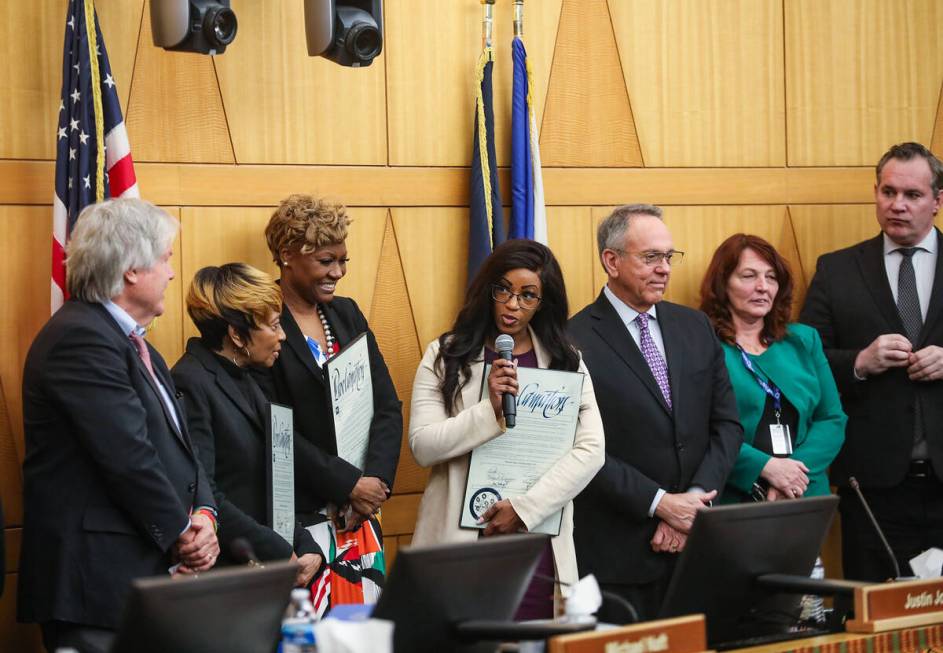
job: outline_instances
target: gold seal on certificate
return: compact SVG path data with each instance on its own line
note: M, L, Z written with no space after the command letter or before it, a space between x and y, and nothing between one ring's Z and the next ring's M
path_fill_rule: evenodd
M460 525L464 528L485 528L477 521L493 503L525 494L559 460L572 448L577 430L584 377L583 373L519 367L517 371L519 388L516 426L472 451ZM548 516L530 532L559 535L562 517L562 508ZM490 366L486 364L482 380L489 378Z
M268 457L268 463L266 467L268 496L267 506L269 526L291 544L294 539L295 519L294 496L293 424L293 412L290 407L270 402L269 407L266 434L266 446Z
M340 353L330 359L325 366L334 424L334 429L338 456L363 471L369 439L369 434L374 412L374 406L367 334L361 334L347 345Z

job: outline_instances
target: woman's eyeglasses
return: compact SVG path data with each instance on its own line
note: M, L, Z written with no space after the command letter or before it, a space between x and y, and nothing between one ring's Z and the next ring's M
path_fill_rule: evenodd
M514 293L508 288L499 284L493 284L491 287L491 295L494 301L504 304L508 303L512 297L517 298L518 305L522 308L530 310L536 308L541 301L541 297L532 291L526 290L519 293Z

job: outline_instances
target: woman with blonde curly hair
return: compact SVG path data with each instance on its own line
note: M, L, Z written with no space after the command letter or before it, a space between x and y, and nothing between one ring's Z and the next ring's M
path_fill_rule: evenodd
M287 337L286 345L263 385L272 400L293 407L296 433L295 458L296 508L329 559L331 604L374 602L382 585L385 571L379 522L375 515L391 493L402 440L402 407L374 336L355 301L335 295L338 283L345 275L348 258L346 240L351 219L343 205L299 193L280 202L265 230L268 247L281 273L280 285L284 301L281 322ZM374 411L363 470L338 457L324 369L325 363L361 334L366 334L374 399ZM360 556L359 565L350 557Z

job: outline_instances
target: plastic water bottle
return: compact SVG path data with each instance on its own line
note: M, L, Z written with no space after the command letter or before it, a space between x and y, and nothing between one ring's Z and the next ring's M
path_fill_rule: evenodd
M826 619L823 597L816 595L803 595L801 602L800 622L811 623L821 625L825 623ZM814 579L824 579L825 575L824 565L820 556L816 560L812 571L810 577Z
M282 638L280 648L280 653L316 653L314 630L315 613L308 589L298 588L291 591L291 600L282 623Z

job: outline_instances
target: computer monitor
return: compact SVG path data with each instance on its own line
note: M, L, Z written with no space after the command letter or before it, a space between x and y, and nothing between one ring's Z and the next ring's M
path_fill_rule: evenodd
M839 500L836 495L793 500L720 506L701 511L696 518L669 585L661 611L663 617L702 613L706 615L709 644L714 648L726 642L786 632L797 621L800 595L779 592L760 586L755 579L765 574L809 575L823 544Z
M459 650L463 643L457 631L459 624L470 621L510 621L524 594L548 539L544 535L526 534L483 538L469 543L410 548L399 552L373 614L375 618L386 619L394 622L394 650L398 653L421 653Z
M166 653L172 651L198 651L202 653L268 653L274 651L280 636L280 626L297 573L297 564L289 562L280 562L254 568L240 567L202 573L196 578L188 577L176 578L162 577L133 580L120 629L110 653Z

